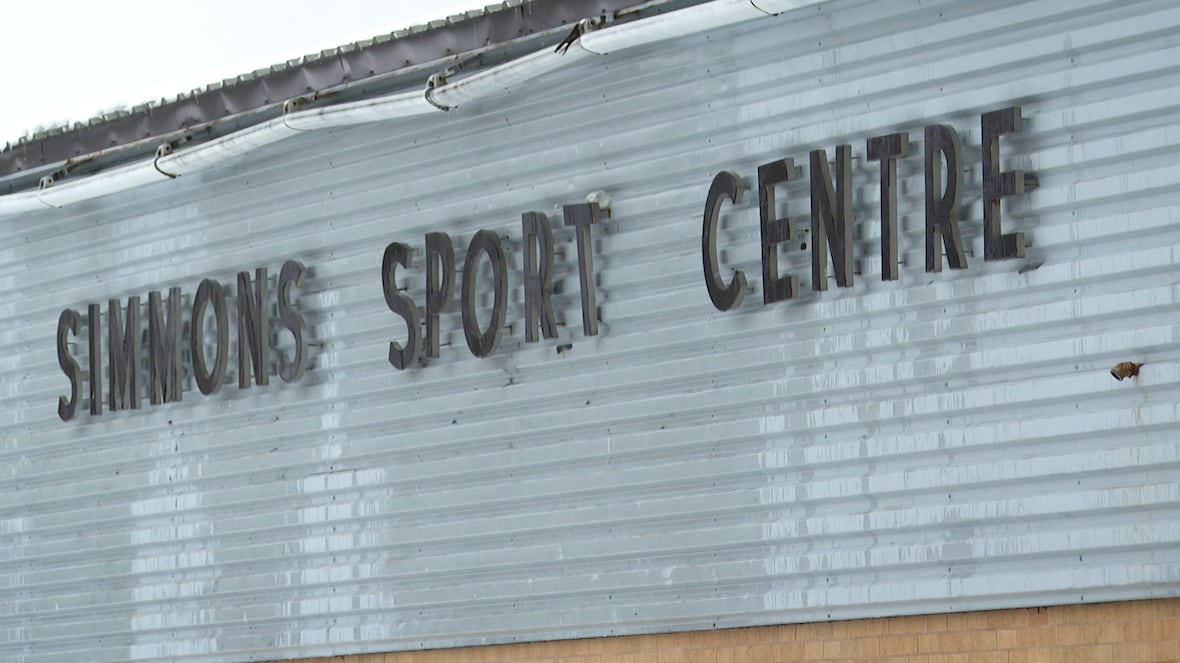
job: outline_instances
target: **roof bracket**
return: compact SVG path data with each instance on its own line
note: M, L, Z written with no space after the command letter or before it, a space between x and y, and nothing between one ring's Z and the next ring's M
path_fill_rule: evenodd
M312 94L295 97L287 100L283 103L282 111L284 115L302 110L307 104L311 103L319 98L319 94Z
M563 40L555 47L554 52L560 54L564 55L572 45L578 42L582 35L596 29L602 25L604 21L601 16L594 16L580 19L573 27Z
M58 170L48 175L41 177L39 181L39 192L37 198L38 202L48 208L57 209L58 206L44 200L40 195L55 185L57 179L66 176L67 171L63 170Z
M305 106L321 98L318 92L307 95L303 95L289 99L283 103L282 110L283 123L286 128L292 131L305 131L291 125L287 121L287 115L303 110Z
M179 175L163 170L159 165L159 161L162 157L167 156L173 153L174 149L171 144L166 143L157 147L153 161L153 165L158 172L171 179L175 179Z
M445 69L431 75L428 79L425 91L425 98L428 103L437 108L443 111L450 111L451 107L434 100L432 93L435 88L445 85L448 77L455 72L450 69Z

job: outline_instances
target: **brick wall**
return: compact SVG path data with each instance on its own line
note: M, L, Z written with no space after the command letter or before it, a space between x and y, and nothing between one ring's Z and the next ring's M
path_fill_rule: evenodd
M771 663L837 661L868 663L1180 663L1180 599L1169 599L887 618L643 636L576 640L482 647L321 658L306 663L567 663Z

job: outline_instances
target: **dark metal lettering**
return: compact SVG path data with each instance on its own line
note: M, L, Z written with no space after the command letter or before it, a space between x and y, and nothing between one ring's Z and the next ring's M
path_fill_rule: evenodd
M550 300L552 289L552 279L554 259L553 239L548 217L541 212L527 212L522 215L522 235L524 246L524 280L525 336L526 342L535 342L539 340L538 327L543 338L556 338L558 334L554 314Z
M758 167L758 182L761 235L763 290L764 304L794 298L797 294L797 278L793 276L779 277L777 245L793 239L792 226L789 218L776 216L775 185L789 181L794 167L793 160L788 158L764 164Z
M832 185L832 176L828 166L826 150L813 150L810 154L812 290L827 291L827 253L830 253L836 282L839 287L851 287L854 282L851 221L851 145L844 144L836 147L836 162L835 191Z
M702 255L705 281L711 301L717 310L726 311L738 308L743 298L747 285L744 271L736 270L727 287L721 279L716 246L717 232L721 205L727 197L734 204L740 203L741 191L740 179L734 174L724 170L716 175L711 184L706 201L703 220L702 241Z
M99 304L89 304L88 308L87 323L88 327L89 365L89 387L90 415L101 415L103 410L101 354L101 312Z
M166 319L161 314L161 294L157 291L150 292L148 300L149 350L149 375L150 391L149 395L151 404L159 404L167 402L177 402L182 400L181 381L181 290L177 287L172 287L169 291Z
M942 271L941 244L945 249L948 263L952 269L966 269L968 265L958 225L958 212L961 201L963 180L960 137L952 127L945 125L932 125L925 128L924 150L925 160L926 272L938 272ZM945 189L943 189L942 164L945 157L947 171Z
M471 241L467 251L463 270L461 299L462 319L467 345L474 356L483 358L492 355L498 347L507 312L507 263L499 237L493 232L487 229L478 231ZM492 318L486 331L480 332L476 315L476 277L480 253L486 254L490 260L493 273L494 296L492 310Z
M255 383L263 387L269 383L269 325L266 301L267 271L265 267L256 268L256 277L252 288L249 273L244 271L237 274L238 344L238 384L241 389L250 388L250 373L252 367ZM254 298L250 297L253 288Z
M881 232L881 280L886 281L898 280L898 227L897 194L897 159L907 156L909 151L908 132L901 132L868 138L866 149L868 161L881 161L880 188Z
M439 357L439 314L449 309L453 298L454 288L455 261L452 241L448 234L440 232L432 232L425 235L426 249L426 265L427 277L425 301L426 334L425 353L427 357L435 358Z
M201 282L194 298L191 320L190 346L194 377L201 392L206 395L216 394L221 388L226 368L228 349L228 317L224 290L220 283L212 279L206 279ZM216 342L215 359L212 371L207 367L204 351L204 319L205 311L211 300L213 305L216 327Z
M66 309L60 314L57 331L57 355L59 366L70 381L70 395L68 400L64 397L59 397L58 406L58 416L63 421L68 421L76 416L77 407L81 394L81 369L78 363L69 353L68 334L77 335L81 322L81 317L79 313L71 309Z
M395 280L397 265L407 268L411 265L412 248L404 244L395 242L388 245L383 255L382 268L382 285L385 301L389 309L403 318L407 328L407 341L404 347L395 341L390 341L388 359L396 369L403 370L416 366L421 349L421 329L418 309L409 295L398 292Z
M1025 246L1024 235L1020 233L1003 234L1001 220L1001 197L1022 194L1035 189L1038 183L1036 176L1017 170L1000 172L999 135L1020 132L1022 128L1021 106L1012 106L1004 109L983 113L981 117L982 137L982 157L984 212L984 254L987 261L1024 257Z
M281 323L293 336L295 344L294 357L290 361L283 352L279 351L279 376L284 382L291 383L299 381L304 373L306 361L306 345L303 333L304 320L301 314L293 306L290 293L291 285L302 289L302 278L306 270L300 262L288 259L281 267L278 283L278 312Z
M108 369L109 387L108 404L112 412L121 409L139 409L138 378L138 370L140 326L140 300L138 296L131 296L128 300L125 329L122 321L123 315L119 301L114 299L108 300Z
M597 203L583 203L563 206L564 225L574 227L577 245L579 276L584 336L594 336L598 334L598 313L596 301L596 282L593 265L593 255L590 230L591 225L599 221L600 209Z

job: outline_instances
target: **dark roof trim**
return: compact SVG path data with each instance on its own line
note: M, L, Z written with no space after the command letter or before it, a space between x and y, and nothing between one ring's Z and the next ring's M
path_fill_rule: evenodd
M258 110L300 96L387 76L410 68L568 26L587 16L612 14L628 7L666 3L637 0L528 0L524 2L505 2L500 8L432 23L425 30L406 30L387 39L376 38L323 53L319 58L305 58L218 84L172 101L135 107L134 111L51 132L0 151L0 179L19 173L44 169L81 157L140 142L169 137L214 122Z

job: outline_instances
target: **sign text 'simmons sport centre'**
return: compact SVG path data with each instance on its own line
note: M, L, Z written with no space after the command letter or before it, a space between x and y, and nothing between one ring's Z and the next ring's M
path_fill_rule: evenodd
M422 309L396 286L396 269L411 267L413 248L399 241L389 244L382 259L381 286L388 309L402 318L407 330L406 342L390 342L389 362L401 371L416 366L425 347L425 357L438 358L440 314L448 310L454 297L456 272L453 242L446 232L425 235L427 284ZM828 251L839 287L853 286L851 145L837 146L834 182L825 149L811 151L811 286L817 291L827 290ZM963 182L962 146L958 132L949 125L932 125L925 129L926 272L941 272L943 248L953 269L967 268L959 219ZM508 301L508 263L498 234L482 229L470 241L463 264L460 296L464 337L473 356L486 357L496 352L506 320ZM990 260L1024 257L1023 233L1002 233L1000 199L1034 189L1036 177L1019 171L1000 172L999 136L1022 129L1019 106L982 114L985 259ZM525 251L521 283L527 343L558 336L551 300L555 245L549 219L542 211L522 214L521 236ZM225 291L215 279L202 280L193 300L189 339L192 374L203 395L216 394L224 380L229 341ZM181 400L181 296L179 288L171 288L165 317L158 290L148 294L148 391L152 405ZM776 217L775 188L794 173L793 159L787 158L759 165L757 179L765 304L796 298L797 277L779 275L777 246L794 238L790 219ZM249 388L251 368L258 386L269 384L269 343L265 268L259 268L253 286L248 271L237 275L238 387ZM130 297L124 324L121 303L111 299L107 308L109 409L139 409L140 299ZM722 312L738 307L748 287L744 273L738 269L725 286L717 260L717 228L723 201L737 202L742 188L739 176L724 170L715 177L707 195L701 239L705 281L712 304ZM898 280L897 160L908 156L909 134L902 132L867 139L868 159L880 162L881 280ZM565 225L574 227L584 335L598 335L598 320L590 229L601 213L596 202L564 206ZM280 353L278 373L285 382L296 382L302 375L307 351L299 312L291 305L290 286L298 286L306 269L296 261L284 263L277 282L279 319L296 342L293 361ZM81 393L81 368L68 349L69 334L77 335L83 316L69 308L60 314L57 336L58 362L71 383L70 398L59 398L58 412L62 421L74 418ZM490 321L482 331L476 317L477 267L484 256L491 265L493 298ZM98 304L88 306L90 376L101 375L101 312ZM215 318L214 359L211 369L205 357L204 314L211 304ZM90 414L102 414L102 381L90 379Z
M867 1L855 0L524 0L290 62L167 101L17 141L0 153L0 661L23 663L314 661L601 663L691 661L1176 661L1180 638L1180 134L1177 130L1180 5L1159 0Z

